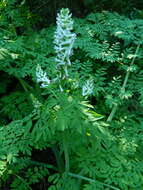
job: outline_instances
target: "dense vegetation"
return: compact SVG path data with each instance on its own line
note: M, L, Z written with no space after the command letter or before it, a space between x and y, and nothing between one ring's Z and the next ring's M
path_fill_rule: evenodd
M143 184L143 102L143 0L123 0L110 1L104 0L97 1L93 0L67 0L63 1L55 0L22 0L0 0L0 72L1 76L0 85L0 190L7 190L113 190L143 190Z

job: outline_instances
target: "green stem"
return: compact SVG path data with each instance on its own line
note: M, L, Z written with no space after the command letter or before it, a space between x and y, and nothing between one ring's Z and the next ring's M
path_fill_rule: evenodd
M18 79L22 86L25 91L28 92L28 90L26 86L28 85L26 85L24 80L20 78L18 78Z
M60 173L64 172L64 163L62 159L59 151L56 145L55 144L52 148L52 150L55 156L58 169Z
M115 190L120 190L120 189L110 185L103 183L93 179L86 177L76 174L72 173L69 172L68 175L72 177L73 177L87 181L91 182L92 183L97 183L109 188Z
M31 91L31 88L29 86L23 79L19 78L18 79L19 81L26 93L27 92L28 93L29 92L28 87ZM30 98L30 101L31 99L32 103L34 103L33 100L34 95L31 93L29 94Z
M110 114L107 120L107 122L111 122L116 112L118 105L119 104L115 104L112 109Z
M52 169L57 172L59 170L54 166L46 163L38 162L40 161L27 160L17 159L16 164L18 164L23 163L28 165L29 167L29 165L40 166L45 167L49 169Z
M34 105L35 104L34 100L36 99L34 95L32 94L34 93L30 93L29 90L31 90L31 88L23 79L19 78L18 79L19 81L25 91L25 92L29 93L30 100L33 104Z
M69 172L70 167L69 164L69 157L68 148L66 136L66 132L64 132L63 137L63 145L65 160L65 172Z
M126 91L125 90L129 77L131 71L129 70L128 70L125 76L125 77L122 87L121 87L119 95L120 95L122 91ZM117 110L118 104L115 104L113 107L109 116L107 119L107 122L111 122ZM136 49L135 54L131 62L130 67L134 64L135 59L140 47L140 44L139 44Z

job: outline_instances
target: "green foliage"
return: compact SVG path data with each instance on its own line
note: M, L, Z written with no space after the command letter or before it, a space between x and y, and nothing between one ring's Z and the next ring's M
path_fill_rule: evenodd
M137 190L143 188L142 146L143 128L143 89L142 85L143 79L142 65L143 41L143 21L140 19L130 19L119 14L106 11L90 14L84 18L75 18L74 27L72 32L72 26L69 28L65 24L62 29L62 37L56 47L59 49L63 39L71 40L73 32L76 33L77 37L72 49L71 43L64 44L59 51L54 52L54 38L55 26L51 26L34 32L31 25L36 22L36 18L30 17L31 13L27 4L24 0L21 4L16 1L1 1L0 8L2 10L0 36L1 36L0 45L0 70L1 74L0 91L1 96L0 101L0 126L0 188L3 189L7 186L8 189L17 190L38 189L61 190L79 189L88 190L92 189ZM41 89L41 83L44 79L38 82L36 72L37 65L39 65L44 76L49 83ZM63 15L63 21L69 13L67 9L62 9ZM57 67L57 57L65 63L61 66ZM83 96L83 88L91 87L90 91ZM18 27L24 27L20 35L17 31ZM87 82L91 81L91 85L86 86ZM109 120L110 117L114 110L113 118ZM62 53L61 57L55 53ZM72 54L71 65L69 59ZM71 18L70 23L64 22L73 25ZM39 151L35 156L34 151ZM41 157L40 162L36 157ZM42 156L43 151L47 154ZM65 72L67 68L69 72ZM63 60L63 55L66 55Z

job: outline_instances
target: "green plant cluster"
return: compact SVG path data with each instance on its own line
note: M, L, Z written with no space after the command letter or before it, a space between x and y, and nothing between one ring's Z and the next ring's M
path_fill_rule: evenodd
M0 72L1 76L0 85L0 183L0 189L17 190L26 190L30 189L39 190L43 189L52 190L111 190L139 190L143 189L143 161L142 157L143 135L143 68L142 64L143 58L143 20L138 18L129 18L114 12L105 11L88 14L85 18L72 18L68 9L62 9L59 14L61 20L57 22L58 28L54 25L38 30L33 29L33 25L40 19L37 15L32 14L25 0L20 3L15 0L1 0L0 5L1 14L0 21ZM43 81L48 83L46 85L42 86ZM37 79L37 72L39 72L38 77L44 77ZM62 28L59 27L62 21ZM57 42L55 40L58 34Z

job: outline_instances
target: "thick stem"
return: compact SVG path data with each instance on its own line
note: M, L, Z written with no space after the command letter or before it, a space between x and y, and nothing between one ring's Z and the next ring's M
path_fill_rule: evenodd
M63 145L65 160L65 172L69 172L70 168L69 161L69 156L68 147L66 135L66 132L64 132L63 137Z
M122 87L121 87L119 95L120 95L122 91L126 91L125 90L129 77L131 71L129 70L131 69L129 69L126 74L125 77ZM118 104L115 104L113 107L109 116L107 119L107 122L111 122L117 110ZM135 54L131 62L130 67L134 64L135 59L140 47L140 44L139 44L136 49Z
M119 104L115 104L113 107L109 116L107 119L107 122L111 122L116 112L118 105Z
M64 172L64 163L62 159L59 151L56 145L55 144L52 148L52 150L55 156L58 168L58 169L60 173Z

